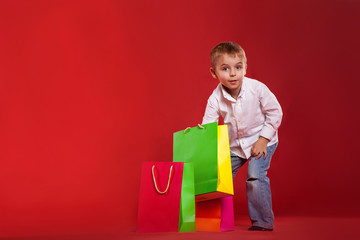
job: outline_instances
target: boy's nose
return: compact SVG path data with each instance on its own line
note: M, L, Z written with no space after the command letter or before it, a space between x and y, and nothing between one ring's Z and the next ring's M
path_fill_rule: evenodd
M231 69L230 72L230 76L235 76L236 75L236 71L233 69Z

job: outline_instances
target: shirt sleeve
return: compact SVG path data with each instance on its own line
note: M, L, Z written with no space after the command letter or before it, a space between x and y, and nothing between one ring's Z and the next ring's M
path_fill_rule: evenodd
M205 112L203 119L202 124L205 124L214 122L218 122L220 114L219 107L219 105L216 99L212 96L210 96L210 97L208 100Z
M281 123L283 113L280 105L274 94L263 84L262 84L259 97L261 108L265 116L265 123L259 135L271 140L274 136Z

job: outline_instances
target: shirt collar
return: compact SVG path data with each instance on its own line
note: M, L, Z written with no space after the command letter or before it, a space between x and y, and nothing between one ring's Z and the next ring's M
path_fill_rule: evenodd
M244 99L245 95L244 95L246 91L247 85L246 83L247 81L246 77L244 77L242 83L241 89L239 95L238 94L238 99L240 98ZM225 89L220 82L220 87L223 95L226 99L232 102L236 102L236 101Z

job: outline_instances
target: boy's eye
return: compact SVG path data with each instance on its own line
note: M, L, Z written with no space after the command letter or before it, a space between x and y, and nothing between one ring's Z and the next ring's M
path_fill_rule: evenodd
M228 67L223 67L223 69L221 70L227 71L228 69Z
M241 69L241 66L236 66L236 69L239 70Z

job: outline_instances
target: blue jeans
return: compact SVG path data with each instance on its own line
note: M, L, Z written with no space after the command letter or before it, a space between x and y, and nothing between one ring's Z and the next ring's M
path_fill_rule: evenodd
M278 144L276 143L267 147L267 156L265 160L263 154L258 160L254 159L257 157L250 157L247 171L246 190L247 194L248 208L249 216L253 226L257 226L272 229L274 226L274 215L272 210L272 206L270 184L269 178L267 176L267 172L270 166L271 158ZM246 163L249 159L244 159L239 157L232 153L231 152L232 173L234 178L239 168Z

